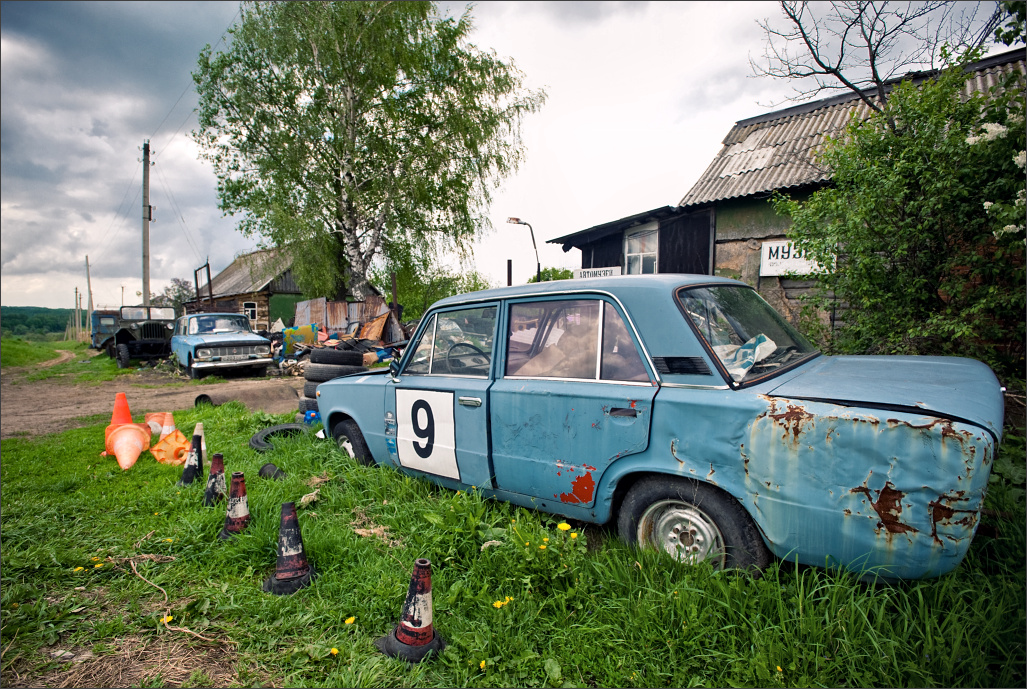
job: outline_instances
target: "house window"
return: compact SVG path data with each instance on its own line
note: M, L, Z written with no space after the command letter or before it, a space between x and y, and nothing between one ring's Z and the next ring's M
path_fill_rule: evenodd
M658 243L659 235L658 222L651 222L639 227L633 228L625 232L625 274L657 274Z
M257 318L257 302L244 302L242 312L247 316L250 321L255 321Z

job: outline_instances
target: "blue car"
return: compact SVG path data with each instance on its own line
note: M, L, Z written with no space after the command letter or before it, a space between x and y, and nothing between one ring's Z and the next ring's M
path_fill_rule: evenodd
M1003 392L992 370L976 360L942 357L822 355L747 285L727 278L675 274L572 280L490 290L444 299L428 310L402 359L388 370L356 374L324 383L317 388L319 414L341 448L363 463L385 465L456 490L474 488L488 496L586 522L612 523L626 542L660 550L688 564L707 560L716 568L763 568L775 557L817 566L841 566L868 576L911 578L939 576L960 564L976 531L986 487L1002 432Z
M199 378L209 372L227 369L249 368L255 375L264 375L271 362L271 344L269 340L253 332L245 315L236 313L199 313L178 318L171 341L171 351L179 367L183 369L190 378Z

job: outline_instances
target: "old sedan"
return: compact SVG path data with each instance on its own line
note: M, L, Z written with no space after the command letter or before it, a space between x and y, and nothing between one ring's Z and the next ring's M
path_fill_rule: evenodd
M661 549L685 562L710 561L714 567L764 567L772 555L812 565L837 566L889 578L937 576L959 565L976 530L985 489L1001 433L1004 397L992 370L976 360L938 357L821 355L750 287L737 281L706 276L658 275L553 282L473 293L436 302L423 319L403 359L389 371L351 375L322 384L317 391L321 418L339 443L361 462L387 465L451 488L476 488L486 495L587 522L614 522L624 541Z
M179 366L183 368L191 378L198 378L211 371L232 368L247 367L258 375L263 375L272 360L269 340L251 331L246 315L234 313L201 313L188 315L178 319L171 341L171 350Z

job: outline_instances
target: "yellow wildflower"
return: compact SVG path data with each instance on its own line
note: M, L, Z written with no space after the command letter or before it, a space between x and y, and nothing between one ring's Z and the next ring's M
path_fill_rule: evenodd
M544 538L543 539L544 542L548 542L550 538L546 537Z
M572 539L576 539L578 536L579 535L575 532L573 532L569 535Z
M330 651L331 655L335 656L339 652L337 648L333 647Z
M543 544L544 545L540 545L539 548L545 550L547 546Z
M174 539L170 538L166 538L165 541L170 543L173 542Z
M155 512L154 515L154 516L158 516L159 514L159 512Z
M354 623L356 618L354 617L356 616L350 616L344 620L344 624L349 625Z
M525 546L530 546L530 542L525 542Z
M482 660L479 664L480 669L483 671L485 670L486 665L486 661L484 660Z
M169 616L162 617L161 619L161 623L167 624L168 623L174 619L173 616L167 615Z
M561 523L557 525L557 528L562 531L567 531L571 528L569 524L565 523Z
M101 568L105 565L103 563L99 563L95 565L94 564L94 568Z
M498 609L502 607L506 604L502 601L498 601L498 600L493 603L493 608L494 606L497 610Z
M781 667L782 666L776 666L777 672L782 673L783 671Z
M96 557L92 557L91 560L92 562L96 562L100 561L100 558Z
M514 519L509 520L512 522L510 523L516 523L516 520Z
M78 572L83 570L84 568L80 566L78 567L77 567L72 571Z

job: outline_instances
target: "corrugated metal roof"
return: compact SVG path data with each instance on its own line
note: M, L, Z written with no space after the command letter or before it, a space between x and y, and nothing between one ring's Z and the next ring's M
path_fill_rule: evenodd
M815 159L829 137L836 137L843 132L851 117L866 118L870 112L869 107L853 93L792 107L737 122L723 141L723 147L700 178L680 201L680 206L690 206L825 182L830 179L830 171L818 165ZM984 59L972 66L973 75L967 82L964 93L985 92L1014 70L1026 73L1025 51L1021 49ZM922 81L928 74L916 75L915 80Z
M211 279L214 297L217 298L263 291L274 280L290 268L292 260L279 249L267 249L236 257L230 265ZM207 297L207 287L205 283L199 288L203 299Z

